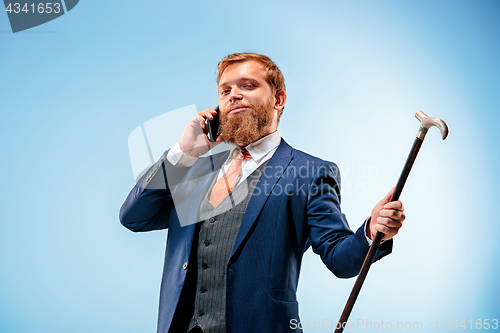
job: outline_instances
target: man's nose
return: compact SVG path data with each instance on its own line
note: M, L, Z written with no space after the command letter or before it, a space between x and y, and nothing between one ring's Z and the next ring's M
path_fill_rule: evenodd
M231 89L230 95L229 97L231 102L233 103L238 100L241 100L243 97L239 88L235 87L236 88Z

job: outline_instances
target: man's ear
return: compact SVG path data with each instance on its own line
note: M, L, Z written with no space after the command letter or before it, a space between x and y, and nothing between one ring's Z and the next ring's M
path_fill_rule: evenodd
M281 90L277 92L275 96L276 101L275 104L274 109L280 112L284 108L287 96L286 92L285 90Z

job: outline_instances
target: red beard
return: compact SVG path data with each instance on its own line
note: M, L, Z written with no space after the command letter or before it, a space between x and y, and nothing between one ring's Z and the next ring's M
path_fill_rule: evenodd
M221 130L224 141L230 142L242 147L256 141L269 133L269 127L272 122L274 114L274 99L270 99L267 101L256 105L248 103L248 107L251 111L251 115L244 112L234 114L231 118L227 117L227 112L221 115Z

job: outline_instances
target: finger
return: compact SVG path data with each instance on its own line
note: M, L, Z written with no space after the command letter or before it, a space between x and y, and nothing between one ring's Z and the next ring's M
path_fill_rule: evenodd
M398 228L398 229L402 227L402 221L390 219L390 218L379 217L378 219L377 217L377 225L374 227L376 227L379 225L392 228Z
M400 230L403 225L404 224L400 222L402 221L398 221L392 220L384 217L380 217L377 219L377 223L375 225L375 229L378 230L381 228L395 229Z
M401 211L390 209L391 210L387 210L383 209L385 210L381 210L379 216L381 217L385 217L390 218L396 220L401 220L403 214Z
M378 224L375 228L377 231L383 233L384 235L383 239L386 240L390 239L396 235L399 231L400 228L394 227L389 227L382 225Z
M206 109L200 112L200 114L201 114L208 119L212 120L213 118L217 113L214 109Z
M383 207L383 209L394 209L400 211L404 211L404 207L402 202L400 201L393 201L386 203Z
M213 120L213 116L215 112L216 113L213 109L207 109L202 111L201 111L196 115L200 117L202 117L205 121L206 119ZM214 112L211 112L212 111Z
M376 231L384 233L386 235L396 235L399 230L399 228L393 227L389 227L384 225L378 224L375 227Z
M199 122L199 126L203 129L205 129L205 120L206 120L202 115L198 114L197 117L196 117Z
M216 113L214 110L205 110L206 112L204 114L205 118L209 120L213 120Z

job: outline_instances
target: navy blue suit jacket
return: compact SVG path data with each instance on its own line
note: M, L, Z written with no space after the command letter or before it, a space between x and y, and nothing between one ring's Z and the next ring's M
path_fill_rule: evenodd
M227 265L226 286L226 332L299 332L291 329L291 319L299 320L296 292L303 253L311 246L328 268L338 277L347 278L357 275L369 247L365 238L362 226L354 233L349 227L345 217L340 208L340 174L336 165L292 148L283 140L273 156L269 161L255 189L245 214ZM138 182L127 198L120 211L120 219L123 225L133 231L148 231L168 228L168 234L160 296L158 332L168 333L177 307L182 303L181 294L189 268L196 253L191 253L196 227L198 209L212 177L216 175L228 152L211 157L201 158L190 168L176 168L167 161L165 153ZM390 253L392 248L392 240L382 244L375 260ZM183 190L186 200L173 201L171 191ZM180 220L189 221L187 226L182 227ZM169 183L162 186L166 174Z

